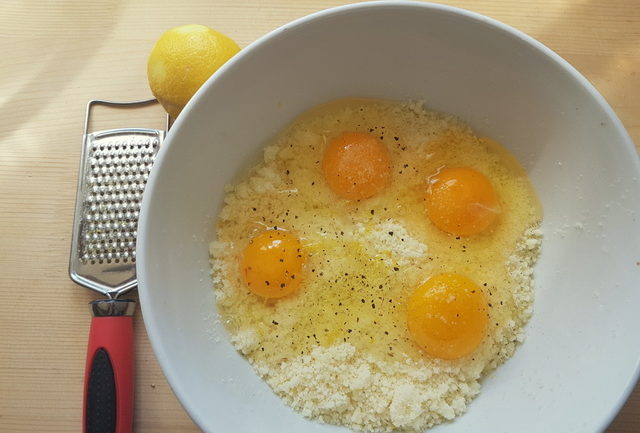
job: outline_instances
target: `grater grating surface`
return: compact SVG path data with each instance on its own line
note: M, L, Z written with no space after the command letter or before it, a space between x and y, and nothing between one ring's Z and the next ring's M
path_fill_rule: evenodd
M113 298L124 293L136 286L136 274L135 270L137 223L144 189L157 152L164 138L165 132L160 130L137 128L124 128L88 133L85 128L77 195L70 263L70 276L76 282ZM88 120L91 102L86 110Z
M85 198L81 216L80 259L83 263L114 263L135 261L135 244L137 232L137 222L143 190L159 146L159 138L142 130L125 134L110 132L99 134L90 134L89 139L90 145L88 158L89 166L85 175L87 180L84 193Z

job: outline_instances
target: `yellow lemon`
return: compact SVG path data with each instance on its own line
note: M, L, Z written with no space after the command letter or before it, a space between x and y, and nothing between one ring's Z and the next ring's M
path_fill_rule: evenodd
M202 25L191 24L177 27L169 30L162 35L156 43L149 57L147 67L148 81L152 92L171 117L175 119L192 96L211 75L241 49L232 39L217 31Z

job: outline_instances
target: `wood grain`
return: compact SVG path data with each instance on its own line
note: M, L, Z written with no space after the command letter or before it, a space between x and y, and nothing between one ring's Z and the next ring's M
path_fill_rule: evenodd
M144 99L151 96L146 83L146 58L155 40L164 30L182 24L195 22L209 25L233 37L243 46L288 21L343 2L311 0L262 0L248 1L212 0L169 2L121 0L50 1L42 0L5 0L0 3L0 48L4 56L0 73L0 233L0 432L68 432L80 430L84 360L90 316L87 303L98 296L70 282L67 270L84 111L87 101L93 98L120 100ZM640 7L637 0L542 0L534 3L528 0L462 0L442 2L485 14L520 29L552 48L582 72L609 101L636 143L640 143ZM198 432L173 395L154 358L139 311L135 322L137 369L135 432ZM606 433L640 433L640 387L636 389ZM149 108L136 114L136 126L162 127L164 120L161 110ZM119 126L129 118L99 114Z

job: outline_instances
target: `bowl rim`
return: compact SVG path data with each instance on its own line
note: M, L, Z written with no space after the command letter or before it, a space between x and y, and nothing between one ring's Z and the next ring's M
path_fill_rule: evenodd
M632 155L637 155L637 151L630 136L619 118L604 97L581 73L557 53L539 41L517 29L498 20L466 9L442 4L404 0L377 0L338 6L320 10L298 18L270 31L249 44L217 70L197 91L182 111L183 115L178 117L172 126L171 131L179 131L185 119L200 98L217 78L267 42L292 29L300 27L310 22L363 9L381 9L404 8L427 9L455 16L487 26L499 31L512 38L517 38L551 60L582 87L605 113L616 131L622 139L622 149ZM153 351L165 377L177 399L190 417L199 428L204 430L207 423L200 413L196 412L191 405L189 395L175 373L165 347L162 343L159 331L159 321L150 311L145 312L145 305L149 305L152 295L145 289L146 283L145 275L147 250L146 246L149 235L145 223L150 213L151 204L146 193L142 201L139 221L137 262L139 297L145 326ZM618 397L607 416L603 418L592 433L603 433L619 413L640 379L640 357L636 362L634 372L629 378L622 393ZM176 134L168 133L163 144L159 150L154 166L161 167ZM151 171L146 189L154 188L159 168ZM634 158L636 170L640 174L640 159Z

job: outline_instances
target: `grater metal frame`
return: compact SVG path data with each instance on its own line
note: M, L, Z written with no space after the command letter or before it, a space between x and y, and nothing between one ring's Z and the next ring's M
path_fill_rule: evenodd
M115 253L103 257L85 258L81 257L83 237L89 233L84 227L88 223L86 199L88 195L88 189L91 185L90 176L92 152L97 141L120 138L125 139L134 137L146 140L154 145L156 150L152 153L150 166L170 126L170 119L167 115L166 130L139 128L125 128L111 129L93 132L89 132L89 127L92 108L97 105L126 109L137 108L157 103L156 99L127 102L118 102L96 99L87 103L80 163L77 186L75 210L69 265L69 275L74 282L104 295L111 299L116 299L133 289L137 286L135 251L135 238L137 234L137 212L130 220L130 224L135 226L132 235L133 240L129 239L128 248L133 253L122 257ZM146 177L139 191L140 198L146 182Z

